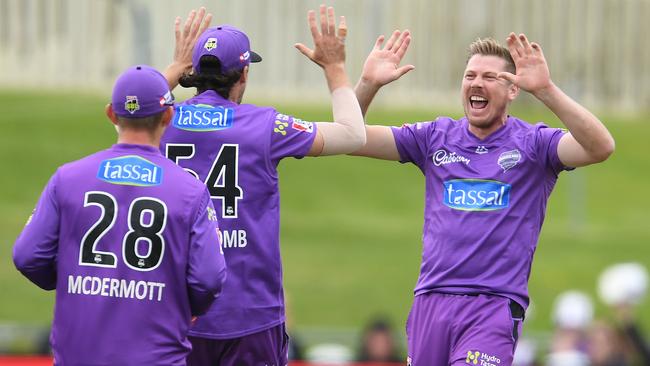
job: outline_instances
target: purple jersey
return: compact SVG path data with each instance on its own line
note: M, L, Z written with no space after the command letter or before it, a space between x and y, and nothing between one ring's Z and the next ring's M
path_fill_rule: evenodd
M48 183L31 218L15 243L14 260L18 270L43 289L56 289L56 303L50 340L53 348L55 363L67 365L184 365L190 346L187 336L191 315L204 313L220 291L225 275L225 260L220 250L216 215L205 187L167 159L153 146L118 144L113 147L60 167Z
M200 317L190 331L191 336L219 339L235 338L265 330L284 322L284 300L279 239L279 198L277 166L281 159L287 157L302 157L311 149L316 131L316 125L281 114L272 108L235 103L223 98L213 91L207 91L177 106L174 119L162 138L161 151L207 185L217 212L222 232L222 244L228 268L228 277L222 294L205 316Z
M415 289L416 294L432 291L455 293L490 293L511 298L525 307L528 303L527 285L534 253L544 217L547 200L561 171L565 168L558 158L557 145L563 133L560 129L549 128L543 124L532 125L510 116L505 125L481 141L469 131L466 117L457 121L442 116L435 121L418 123L392 129L402 162L413 162L426 176L425 211L422 261L419 279Z

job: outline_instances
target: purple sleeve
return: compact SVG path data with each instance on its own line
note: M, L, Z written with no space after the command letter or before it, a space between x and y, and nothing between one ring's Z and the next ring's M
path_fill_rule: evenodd
M282 158L289 157L302 158L308 153L312 146L316 135L317 127L315 123L309 122L273 111L271 131L270 158L277 164Z
M35 209L15 243L13 250L13 260L16 267L26 278L45 290L55 290L57 277L56 266L56 258L58 249L59 233L59 210L55 195L58 171L50 180L42 193Z
M411 162L418 166L423 172L428 153L428 137L432 130L434 124L431 122L420 122L413 124L405 124L400 127L392 127L392 131L400 157L400 162L403 163Z
M559 141L566 131L558 128L550 128L542 123L535 124L536 130L536 153L540 162L557 176L562 170L570 170L571 168L564 166L560 160L557 151Z
M206 188L191 229L190 240L190 246L187 275L188 290L192 315L202 315L210 306L219 295L226 277L226 266L221 247L221 243L218 233L217 215Z

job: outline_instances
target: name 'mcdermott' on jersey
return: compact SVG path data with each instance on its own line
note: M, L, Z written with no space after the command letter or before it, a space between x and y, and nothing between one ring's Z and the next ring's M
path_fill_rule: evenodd
M488 293L507 297L526 307L529 301L527 285L534 253L544 218L547 200L561 171L566 169L557 156L557 145L564 131L541 124L532 125L513 117L508 117L506 124L483 140L469 132L467 118L456 121L447 117L440 117L434 121L411 124L392 128L402 163L411 162L418 166L425 176L425 208L422 261L419 278L415 290L416 295L432 291L455 293Z
M161 149L164 154L207 185L219 218L224 254L228 268L228 277L222 294L205 315L200 317L189 332L194 336L216 339L235 338L265 330L284 322L284 299L279 241L279 196L277 167L281 159L288 157L300 158L306 155L312 146L316 132L316 125L279 113L273 108L234 103L209 90L176 106L174 119L162 138Z
M216 215L206 188L166 158L153 146L118 144L108 149L60 167L49 181L34 211L14 247L14 261L18 269L33 282L45 289L56 289L56 302L50 339L56 365L184 365L191 346L187 338L191 316L205 312L221 288L225 274L225 261L220 250Z

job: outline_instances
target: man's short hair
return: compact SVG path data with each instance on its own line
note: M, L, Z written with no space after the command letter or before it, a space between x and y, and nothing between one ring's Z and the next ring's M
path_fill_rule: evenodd
M162 122L164 111L147 117L135 118L122 117L118 116L117 118L119 127L123 129L145 130L150 132L154 132Z
M513 59L508 49L500 44L495 40L491 38L479 38L471 43L468 49L468 56L466 62L467 65L472 56L476 55L491 56L495 56L503 59L506 63L506 71L512 73L516 73L516 67Z

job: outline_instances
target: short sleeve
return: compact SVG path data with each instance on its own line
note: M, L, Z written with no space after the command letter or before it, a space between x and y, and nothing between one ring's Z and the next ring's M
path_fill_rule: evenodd
M557 152L559 141L566 132L565 130L557 128L551 128L542 123L535 124L536 142L535 148L537 157L543 165L549 169L557 176L562 170L571 170L572 168L564 166L564 165L560 160Z
M423 171L428 154L429 138L433 131L435 122L420 122L412 124L405 124L400 127L392 127L392 130L400 157L400 162L405 163L409 162L414 163Z
M50 180L43 191L39 200L32 214L28 219L22 232L16 241L13 250L13 258L16 268L31 281L43 289L50 290L56 288L56 256L58 251L60 214L56 197L56 186L58 171Z
M271 121L271 133L270 154L271 160L277 163L283 158L288 157L302 158L308 153L312 146L316 135L317 128L316 124L274 111Z
M197 315L203 314L217 297L221 290L226 276L226 266L218 233L217 215L209 196L207 189L205 189L199 204L196 216L191 228L190 241L190 248L188 262L187 280L192 314Z

